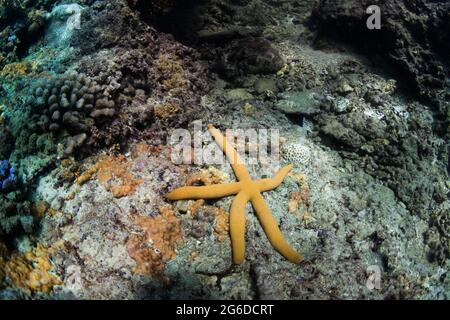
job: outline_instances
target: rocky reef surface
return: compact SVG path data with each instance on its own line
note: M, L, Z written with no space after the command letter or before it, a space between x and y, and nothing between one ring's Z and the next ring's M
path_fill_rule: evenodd
M445 1L211 0L106 1L0 0L0 299L346 299L448 299L450 294L449 262L450 254L450 184L449 21L450 3ZM167 193L181 186L213 185L237 180L229 165L175 164L171 159L173 147L168 138L178 129L192 130L197 122L225 129L279 129L282 165L292 162L294 169L279 187L263 194L288 242L306 258L299 266L289 262L273 249L249 205L247 212L245 262L234 266L229 232L229 209L233 199L168 201ZM382 30L366 29L367 7L374 2L382 9ZM253 179L271 177L278 167L260 161L247 166ZM373 286L373 276L380 276L379 285Z

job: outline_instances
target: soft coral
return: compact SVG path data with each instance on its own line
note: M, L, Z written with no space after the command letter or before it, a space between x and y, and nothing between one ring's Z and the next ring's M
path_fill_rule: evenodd
M8 160L3 160L1 161L0 162L0 183L1 191L5 193L12 191L17 185L18 179L16 171L14 167L9 164Z

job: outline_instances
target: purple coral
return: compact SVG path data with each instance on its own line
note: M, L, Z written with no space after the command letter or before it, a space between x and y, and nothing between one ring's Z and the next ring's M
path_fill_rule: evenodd
M0 182L1 190L3 193L7 193L15 189L17 185L18 181L18 179L16 171L14 167L10 165L9 161L7 160L2 160L0 163Z

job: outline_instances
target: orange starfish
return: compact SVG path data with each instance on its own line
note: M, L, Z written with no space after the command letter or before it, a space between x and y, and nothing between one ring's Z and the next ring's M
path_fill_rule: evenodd
M279 186L292 168L292 165L284 166L273 178L265 179L253 180L237 152L222 134L215 128L209 124L208 129L218 145L228 158L239 182L206 186L188 186L179 188L169 193L166 197L170 200L203 199L212 199L235 195L236 196L232 203L230 211L230 230L232 245L234 263L239 264L243 262L245 251L245 211L247 202L251 202L258 218L270 242L275 249L291 262L298 263L302 261L303 257L292 248L284 238L270 210L260 192L262 192L274 189Z

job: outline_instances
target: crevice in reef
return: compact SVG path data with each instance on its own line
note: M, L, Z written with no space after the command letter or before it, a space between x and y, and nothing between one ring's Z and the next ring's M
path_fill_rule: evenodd
M178 1L166 12L156 15L150 15L146 17L146 20L154 26L158 31L172 34L176 40L187 45L192 46L198 42L198 33L200 25L200 19L199 4L200 0L187 0L185 1Z

